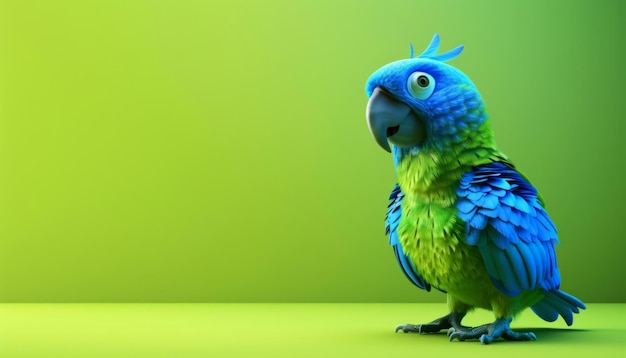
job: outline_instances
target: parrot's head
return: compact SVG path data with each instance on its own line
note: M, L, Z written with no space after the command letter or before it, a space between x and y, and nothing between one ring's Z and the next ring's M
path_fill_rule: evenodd
M367 121L371 134L379 145L390 153L393 149L394 159L398 160L406 154L419 152L423 148L444 150L454 144L460 144L471 139L472 134L487 119L484 109L484 103L474 85L464 73L444 62L457 56L463 50L462 46L441 54L437 54L439 47L439 36L435 34L429 46L418 56L414 57L412 46L410 58L393 62L380 68L369 77L366 84L366 92L369 99L366 112Z

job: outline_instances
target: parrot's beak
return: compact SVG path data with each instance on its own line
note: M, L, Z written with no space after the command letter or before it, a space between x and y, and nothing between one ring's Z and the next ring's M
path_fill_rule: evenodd
M389 142L395 145L403 147L410 147L418 145L424 141L426 134L424 123L409 106L395 99L380 87L376 87L369 99L366 110L366 117L369 129L376 142L386 151L391 152Z

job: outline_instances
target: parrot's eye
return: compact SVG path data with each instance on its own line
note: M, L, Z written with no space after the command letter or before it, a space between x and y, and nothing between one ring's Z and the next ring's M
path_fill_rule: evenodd
M426 73L417 71L411 74L408 79L407 84L408 90L411 95L417 99L423 100L428 98L433 93L435 85L435 81L433 77Z
M419 77L418 75L417 82L416 80L418 86L422 88L423 88L427 87L429 83L429 79L424 75L420 75Z

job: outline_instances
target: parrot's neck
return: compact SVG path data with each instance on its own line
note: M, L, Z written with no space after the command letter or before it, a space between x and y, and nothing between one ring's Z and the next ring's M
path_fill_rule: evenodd
M449 206L455 199L455 189L458 185L461 176L475 166L489 163L505 156L496 147L492 130L486 119L469 138L453 143L444 150L433 148L426 143L424 147L407 153L395 163L398 182L403 192L408 196L419 196L422 200L433 201L442 201Z

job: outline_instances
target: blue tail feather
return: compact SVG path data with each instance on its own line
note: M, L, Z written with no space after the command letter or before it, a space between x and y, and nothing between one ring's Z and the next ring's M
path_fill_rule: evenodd
M569 327L573 322L573 313L579 313L579 309L586 309L585 304L577 298L565 292L556 289L548 291L546 290L540 290L544 296L544 298L530 308L541 318L549 322L553 322L561 315Z
M550 322L554 322L558 317L558 312L555 310L547 303L543 299L531 307L534 313L544 320Z

